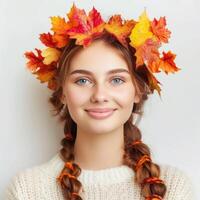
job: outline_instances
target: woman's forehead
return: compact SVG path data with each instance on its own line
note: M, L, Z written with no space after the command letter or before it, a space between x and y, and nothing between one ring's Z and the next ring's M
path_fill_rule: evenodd
M121 51L120 50L101 40L99 40L94 42L89 46L87 48L83 48L75 54L72 58L70 62L70 72L76 70L81 69L89 71L94 71L98 70L103 71L108 71L120 68L129 70L128 69L127 63Z

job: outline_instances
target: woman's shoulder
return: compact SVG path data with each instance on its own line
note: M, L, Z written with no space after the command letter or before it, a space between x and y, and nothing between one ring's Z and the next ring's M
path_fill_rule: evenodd
M169 164L165 164L161 163L160 165L159 163L160 169L160 176L161 174L162 178L167 179L169 179L173 177L173 179L179 178L182 177L185 179L188 179L189 177L188 173L184 170L176 166Z
M18 171L12 179L12 180L16 181L15 180L27 178L33 178L31 177L37 178L38 176L42 176L46 175L46 176L50 175L52 178L53 174L55 177L57 174L62 168L64 164L64 163L59 155L59 153L57 152L49 159L48 159L40 164L30 167L26 168L22 170Z
M33 195L37 193L41 193L43 191L41 191L44 187L44 185L51 187L49 184L53 183L55 185L56 178L63 164L61 160L60 159L58 154L56 154L50 159L49 160L37 165L18 171L15 175L11 177L5 191L6 199L7 200L23 199L27 199L29 198L24 196L29 194L27 193L30 192L34 193Z
M194 199L195 194L194 193L194 185L189 175L186 171L181 168L168 164L160 164L160 179L164 180L166 184L167 188L167 199L180 199L189 200Z

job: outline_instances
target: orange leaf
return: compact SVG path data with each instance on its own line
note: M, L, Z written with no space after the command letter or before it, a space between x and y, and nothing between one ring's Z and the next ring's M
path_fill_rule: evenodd
M57 86L57 83L56 79L52 78L54 79L49 80L48 83L48 88L52 90L56 90Z
M159 53L158 48L160 47L160 43L158 41L154 41L151 39L147 39L144 44L137 48L136 47L136 51L135 56L137 57L136 62L136 67L138 67L142 65L147 62L148 63L148 67L150 67L152 62L153 62L159 59ZM150 68L151 71L153 72L157 72L157 69Z
M38 55L34 54L34 52L25 52L25 54L24 54L29 61L28 61L26 65L27 65L28 69L31 70L32 74L34 74L38 77L35 77L41 81L41 83L46 82L47 82L51 81L54 77L57 69L56 68L56 62L53 62L49 65L44 64L43 61L44 61L44 57L42 55L42 51L38 49L35 48L36 51ZM51 84L50 82L48 87L53 89L55 86L55 84L52 80Z
M125 20L123 23L121 16L122 15L113 15L105 25L105 30L106 30L110 33L114 35L120 42L120 43L126 47L128 46L126 39L135 25L137 23L133 20Z
M160 88L159 84L162 85L156 78L153 74L147 67L144 63L143 65L142 65L138 68L136 69L136 73L141 77L148 86L150 90L150 92L152 92L153 94L154 90L157 90L158 94L160 95L161 88Z
M158 73L162 71L159 70L159 66L160 58L158 58L158 59L153 61L149 63L148 62L148 67L152 73Z
M165 17L160 17L160 19L158 20L154 18L154 19L151 23L151 30L156 37L157 37L160 42L163 42L168 43L168 39L169 39L171 33L166 27L166 21Z
M54 41L55 41L56 45L57 48L61 48L67 45L69 41L69 39L68 35L55 34L52 36Z
M36 72L34 73L37 75L37 79L39 79L41 83L47 82L51 80L55 75L56 71L55 69L50 70L48 69L41 69Z
M75 5L75 4L74 2L70 10L70 11L67 15L69 20L68 23L72 26L70 27L75 27L79 26L80 20L80 18L86 20L87 17L85 12L84 9L78 9Z
M174 54L170 51L166 52L168 53L163 52L163 56L160 60L159 65L160 69L162 69L167 75L169 71L170 72L173 73L179 70L181 69L177 67L174 61L174 60L176 56L175 54Z
M162 85L150 71L149 73L147 73L148 80L150 88L151 88L152 92L155 90L153 89L157 90L157 91L160 97L160 93L161 89L159 85L159 84Z
M67 33L68 30L72 27L70 23L65 21L65 19L60 17L51 17L52 28L50 29L54 31L54 33L52 37L53 42L55 43L57 48L61 48L67 45L69 41L69 37Z
M36 69L44 66L45 66L43 62L44 58L41 54L42 51L36 48L35 49L37 53L37 56L34 52L30 51L32 52L26 52L24 53L25 57L29 60L26 64L26 66L27 66L29 70L34 71L38 70Z
M56 47L56 43L53 39L53 37L48 31L47 35L46 33L40 34L40 37L39 38L41 41L45 46L55 48Z
M68 29L71 28L70 24L68 23L66 23L65 19L58 16L53 16L55 17L51 17L51 22L52 26L51 30L55 32L53 33L64 35L66 34Z
M104 23L101 17L99 12L93 7L94 8L90 11L88 17L86 14L84 10L83 9L79 9L75 6L74 2L73 5L69 13L68 12L69 24L74 27L70 29L67 32L70 38L75 38L76 40L76 44L81 45L82 45L85 47L89 45L94 38L100 35L103 31L104 27Z

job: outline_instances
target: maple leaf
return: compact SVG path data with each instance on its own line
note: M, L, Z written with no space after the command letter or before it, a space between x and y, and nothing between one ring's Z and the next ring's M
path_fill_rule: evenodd
M137 23L133 20L125 20L124 23L120 15L115 15L111 16L108 22L108 23L105 24L104 29L116 37L120 43L126 47L128 47L128 45L126 41L127 36L128 36L135 25Z
M72 28L70 28L67 32L70 38L75 38L76 40L76 44L81 45L82 45L85 47L89 45L95 37L99 36L103 31L104 27L104 23L105 24L99 12L93 7L88 16L86 14L84 10L83 9L79 9L75 6L74 2L73 5L70 11L67 15L68 15L69 21L68 23L71 24Z
M145 64L143 64L143 65L136 69L136 72L143 80L148 86L150 90L150 91L152 94L155 89L158 93L160 97L160 93L161 89L159 85L162 85L156 78L153 74Z
M38 68L43 67L46 65L43 62L44 58L41 54L42 51L39 49L35 48L37 54L35 54L35 53L31 51L29 52L25 52L24 54L27 59L28 59L28 63L27 61L26 65L28 68L30 70L34 72L34 70L35 72Z
M49 89L54 90L56 90L58 84L57 83L56 79L54 78L53 78L48 81L48 85L47 85Z
M52 26L51 30L55 32L54 33L61 35L66 35L68 29L71 28L71 25L65 21L65 18L62 18L58 16L52 16L54 17L50 17Z
M75 27L79 26L80 22L79 23L80 19L84 19L85 22L87 18L87 16L84 9L80 9L75 6L75 4L74 2L71 8L69 13L67 13L67 16L69 20L68 23L72 26L70 27Z
M69 37L67 33L68 30L72 27L71 24L65 21L65 18L62 18L58 16L53 16L55 17L51 17L51 22L52 26L51 30L55 32L54 33L52 37L52 39L55 43L57 48L61 48L67 45L69 41Z
M43 50L41 54L44 58L43 63L47 65L51 64L52 62L56 62L59 58L61 53L62 52L54 48L50 48L50 47L48 48Z
M29 70L31 70L32 74L36 75L36 78L40 80L42 83L45 82L49 82L48 85L48 86L50 89L54 89L56 85L56 82L52 80L54 77L56 73L56 67L55 62L51 63L51 65L47 65L43 63L45 58L42 55L42 51L36 48L35 49L37 53L36 55L33 51L29 52L25 52L25 57L29 60L26 64Z
M145 10L139 18L139 23L138 21L132 30L131 33L129 37L131 42L130 43L131 46L136 47L137 47L143 44L146 40L146 39L151 38L153 37L153 33L150 30L150 21L146 13L146 11Z
M160 61L160 58L159 58L155 60L153 60L153 61L148 63L148 65L147 65L151 72L154 73L158 73L162 72L159 70L160 64L159 65Z
M151 71L154 72L158 72L158 69L151 67L151 63L159 59L159 53L158 48L160 47L160 43L151 39L147 39L144 44L137 48L136 47L136 51L135 55L137 59L136 60L136 67L138 67L144 64L148 63L148 67L149 66Z
M44 33L40 34L39 40L40 38L40 40L45 46L55 48L56 46L56 42L54 40L52 35L50 34L52 33L47 32L49 33Z
M160 17L160 18L158 21L155 17L154 19L151 23L151 30L156 37L157 37L159 41L166 43L168 43L168 39L169 39L171 33L166 27L166 21L165 17Z
M40 80L41 83L47 82L51 80L55 75L56 73L56 69L50 69L52 70L47 69L43 68L45 69L41 69L34 73L35 74L38 76L36 77L39 81Z
M68 35L58 34L54 33L52 36L52 34L48 32L46 35L46 33L40 34L40 37L39 38L44 45L48 47L57 48L61 48L67 45L69 41L69 39Z
M170 51L166 52L168 53L163 52L163 57L160 59L158 64L160 69L162 69L167 75L169 72L173 73L177 71L181 70L181 69L177 67L174 61L174 60L176 56L175 54L174 54Z
M69 39L68 35L55 34L52 36L54 41L55 41L56 45L57 48L61 48L65 46L69 43Z
M161 94L160 91L161 93L161 89L159 85L159 84L162 85L150 71L147 75L150 88L151 88L152 92L155 90L157 90L157 91L160 97Z

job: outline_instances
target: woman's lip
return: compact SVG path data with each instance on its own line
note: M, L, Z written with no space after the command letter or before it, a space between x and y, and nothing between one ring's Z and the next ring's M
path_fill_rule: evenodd
M109 112L117 109L109 108L95 108L93 109L86 109L86 111L93 112Z
M105 112L100 112L88 111L86 110L89 115L93 118L98 119L103 119L108 117L112 115L115 110L112 109L112 110Z

